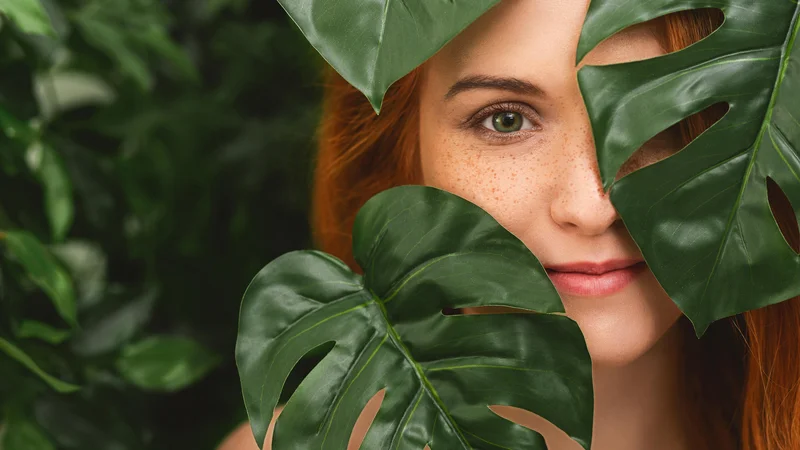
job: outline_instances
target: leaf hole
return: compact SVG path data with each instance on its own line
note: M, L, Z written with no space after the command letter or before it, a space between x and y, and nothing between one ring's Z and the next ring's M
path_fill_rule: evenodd
M656 56L640 57L632 55L628 52L611 51L616 48L624 48L634 41L645 41L655 35L664 53L660 57L680 51L692 46L705 39L721 27L725 19L724 12L718 8L698 8L670 13L647 21L629 26L610 36L601 42L584 57L579 66L586 64L598 66L634 62L652 59Z
M668 53L672 53L683 50L705 39L721 27L725 19L724 12L718 8L700 8L696 9L686 10L671 13L652 20L662 41L662 45Z
M286 402L296 390L300 384L311 372L328 354L335 346L335 341L331 341L322 344L312 349L301 358L291 371L283 387L279 402L282 404Z
M778 183L767 175L766 180L768 201L772 215L779 227L780 231L787 243L796 253L800 254L800 226L796 217L790 200Z
M350 436L347 449L360 449L368 430L378 413L385 397L386 388L383 388L373 395L362 410L358 417Z
M731 106L726 102L717 102L700 111L685 118L659 133L650 139L633 153L620 168L616 176L616 181L630 173L661 161L678 153L684 149L694 140L713 125L721 120Z
M566 433L539 415L530 411L521 408L505 405L490 405L489 409L500 417L542 434L548 447L553 448L557 442L567 442L570 438Z

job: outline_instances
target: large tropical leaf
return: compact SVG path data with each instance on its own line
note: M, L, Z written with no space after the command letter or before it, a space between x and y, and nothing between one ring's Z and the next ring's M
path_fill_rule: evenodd
M433 0L417 1L395 0L278 0L314 47L347 81L366 95L374 108L378 113L385 93L392 84L421 64L499 0Z
M578 61L602 40L625 27L677 11L705 7L721 8L726 18L724 24L709 37L679 52L644 61L600 67L583 67L578 78L591 118L604 187L612 186L611 198L658 280L695 326L698 336L715 320L782 301L800 293L800 256L788 245L772 215L767 196L767 176L773 179L793 203L796 218L800 215L800 51L794 42L798 32L798 2L789 0L762 1L738 0L653 0L634 2L626 0L592 1L578 48ZM719 102L727 102L730 108L725 116L682 151L660 162L634 172L613 183L619 168L646 140L680 120Z
M386 396L361 448L421 450L426 444L433 450L473 449L546 448L539 434L493 414L489 405L509 405L533 411L546 418L588 450L591 436L593 403L590 357L577 324L562 314L563 304L541 265L527 247L476 205L439 189L421 186L400 186L376 195L359 211L354 228L354 254L365 275L354 274L342 261L319 251L298 251L286 254L267 265L254 279L243 297L236 353L245 402L256 439L261 445L289 372L307 353L333 343L331 350L300 384L277 421L273 449L345 449L355 421L370 398L385 387ZM538 313L444 315L443 309L493 305L528 309Z

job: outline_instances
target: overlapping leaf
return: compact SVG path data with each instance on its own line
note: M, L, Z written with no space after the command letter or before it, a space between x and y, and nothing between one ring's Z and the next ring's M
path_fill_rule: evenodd
M24 366L55 390L61 393L69 393L79 390L78 386L60 380L45 372L33 359L17 346L6 340L0 337L0 351Z
M721 8L726 22L709 37L681 51L650 60L602 67L582 67L578 79L592 121L602 179L606 188L614 184L610 197L661 284L693 323L699 336L713 320L776 303L800 294L800 257L785 241L771 213L767 197L767 176L780 186L794 206L795 217L800 215L800 49L795 44L798 28L798 2L788 0L766 1L731 0L711 1L689 0L656 0L638 3L626 0L592 1L578 48L578 60L602 40L625 27L677 11L707 7ZM682 119L719 102L728 102L730 109L723 118L682 151L658 163L629 174L613 184L621 164L648 139Z
M375 110L379 111L385 93L392 84L421 64L467 26L500 0L435 0L417 1L395 0L279 0L283 7L315 48L346 80L366 95Z
M289 372L307 353L334 342L331 350L298 387L277 421L273 449L345 449L355 421L369 399L384 387L387 394L361 448L421 450L426 444L433 450L473 449L546 448L539 434L494 415L489 405L509 405L533 411L551 421L588 450L591 436L593 402L590 359L580 330L572 320L560 314L564 307L541 265L525 245L474 204L437 188L407 185L379 193L360 210L354 228L354 254L365 275L354 274L342 261L317 251L294 251L271 262L254 279L243 297L236 354L246 404L254 434L261 445ZM491 305L537 310L537 314L443 315L443 309Z
M73 285L68 273L55 260L48 250L29 232L15 230L0 234L0 240L8 253L14 257L25 269L30 279L48 295L59 314L67 323L73 327L77 326L77 309Z
M72 223L74 216L72 185L62 158L51 146L42 141L39 131L14 117L0 105L0 130L7 138L15 141L26 148L25 155L30 170L40 181L44 189L46 212L51 225L52 233L54 240L59 241L65 237Z

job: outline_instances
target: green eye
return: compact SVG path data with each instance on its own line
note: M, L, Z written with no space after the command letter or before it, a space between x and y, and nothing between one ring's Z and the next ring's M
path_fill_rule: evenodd
M487 129L502 133L511 133L526 129L532 129L533 127L529 119L528 119L521 113L513 111L501 111L485 118L482 125Z
M517 112L505 111L493 115L492 120L493 127L496 131L503 132L515 132L521 130L523 123L523 116Z

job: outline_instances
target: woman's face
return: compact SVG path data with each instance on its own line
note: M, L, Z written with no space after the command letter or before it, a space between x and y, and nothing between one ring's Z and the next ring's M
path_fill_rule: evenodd
M546 268L575 263L626 260L628 264L643 261L641 253L602 188L589 120L577 83L576 70L584 64L597 65L644 59L665 54L651 24L635 26L603 42L576 67L575 61L578 39L589 0L503 0L424 64L420 96L420 152L424 183L455 193L481 206L528 246ZM567 315L576 320L585 335L594 364L625 364L645 354L676 322L681 314L646 266L641 263L633 269L593 275L548 271L564 302ZM671 129L652 139L627 162L617 177L677 152L680 146L676 133Z

